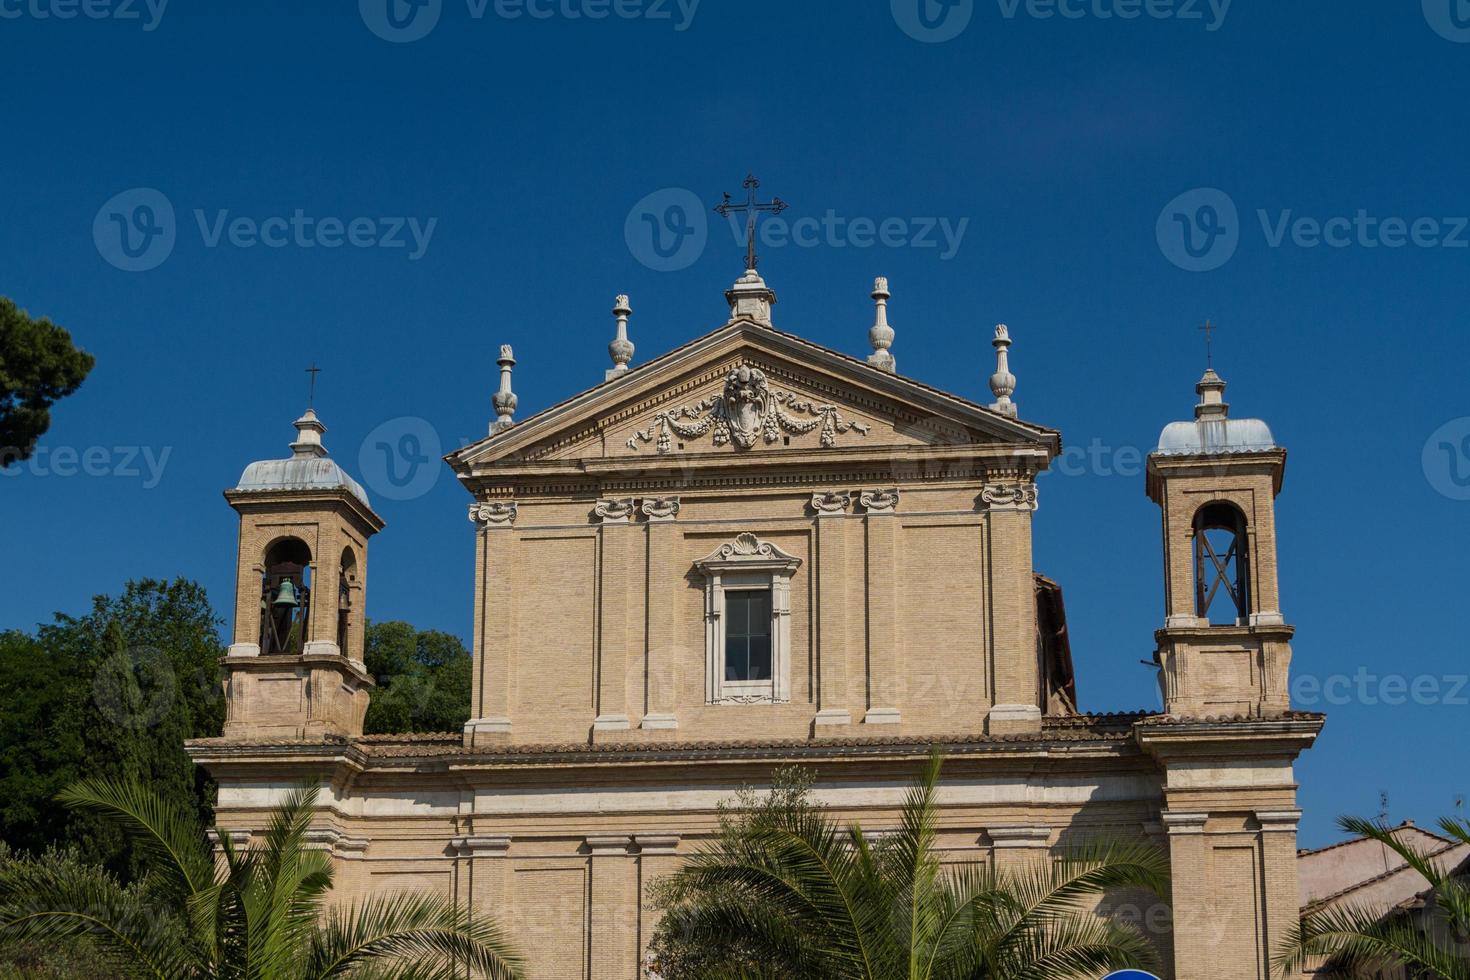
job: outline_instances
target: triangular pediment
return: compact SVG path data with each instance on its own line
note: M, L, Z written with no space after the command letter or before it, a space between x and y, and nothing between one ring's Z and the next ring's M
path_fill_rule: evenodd
M1058 439L1055 431L1009 417L969 401L763 325L739 319L623 375L554 406L447 457L462 475L482 470L505 458L532 465L579 461L721 456L758 458L766 455L817 452L849 454L886 453L897 447L950 446L1031 447L1055 453Z

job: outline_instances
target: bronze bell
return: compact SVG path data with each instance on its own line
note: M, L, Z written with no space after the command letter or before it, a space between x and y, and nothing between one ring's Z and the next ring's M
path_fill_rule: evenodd
M294 583L288 578L281 582L273 605L277 607L296 607L300 604Z

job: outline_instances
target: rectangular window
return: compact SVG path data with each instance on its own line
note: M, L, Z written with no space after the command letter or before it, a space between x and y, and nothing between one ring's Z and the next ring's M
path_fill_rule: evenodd
M772 677L772 645L771 640L772 618L771 593L769 589L749 590L730 590L725 593L725 681L770 681Z

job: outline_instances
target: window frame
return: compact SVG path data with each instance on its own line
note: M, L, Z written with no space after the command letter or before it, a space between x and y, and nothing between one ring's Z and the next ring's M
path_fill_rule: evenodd
M802 561L748 532L741 534L695 565L705 584L706 656L706 704L727 704L790 703L790 580ZM730 591L766 591L770 593L771 621L771 678L767 680L729 681L725 679L726 661L726 594Z

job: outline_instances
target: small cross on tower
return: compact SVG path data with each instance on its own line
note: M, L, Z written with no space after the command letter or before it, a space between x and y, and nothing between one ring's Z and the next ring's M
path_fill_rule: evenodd
M747 244L746 267L747 271L755 271L758 260L755 248L755 236L758 213L779 214L789 206L777 196L767 203L756 202L756 191L759 186L759 180L752 174L746 177L742 186L747 192L747 201L742 204L734 203L729 192L724 194L722 203L716 206L714 210L722 216L727 216L732 213L743 213L747 214L746 229Z
M310 377L309 388L309 408L314 408L314 390L317 377L321 370L314 362L306 371Z
M1219 328L1210 321L1208 319L1205 324L1201 325L1197 329L1203 332L1205 336L1207 352L1207 367L1212 369L1212 333Z

